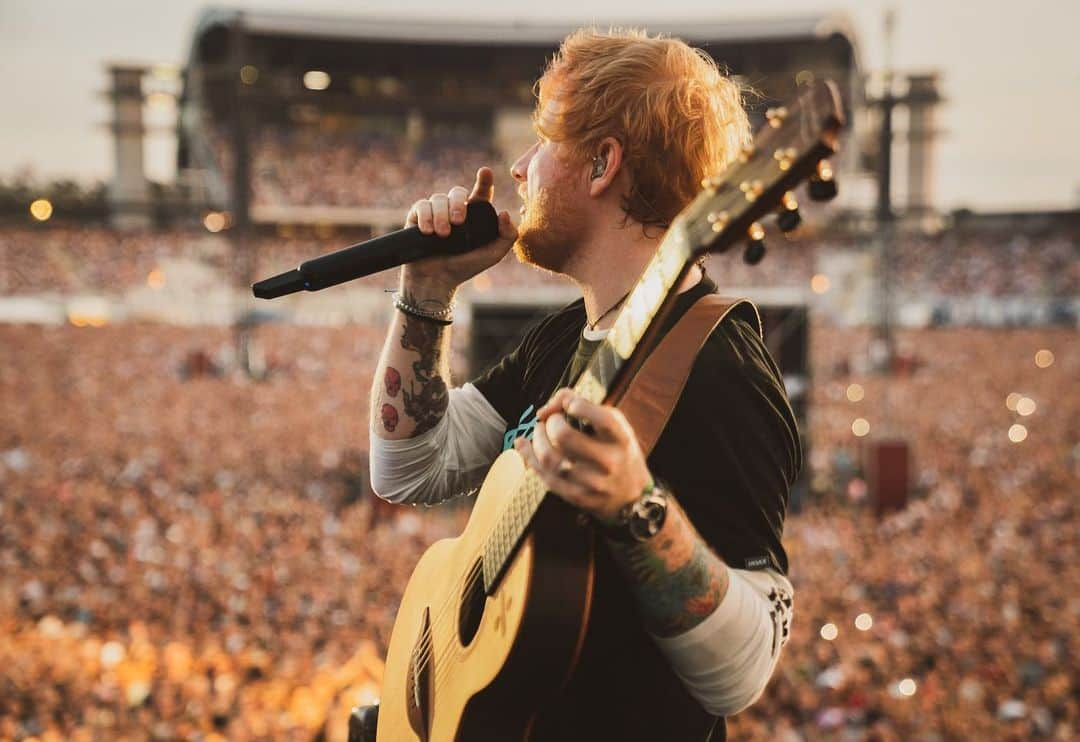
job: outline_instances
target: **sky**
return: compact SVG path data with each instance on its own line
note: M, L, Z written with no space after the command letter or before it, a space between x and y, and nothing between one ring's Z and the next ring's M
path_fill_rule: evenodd
M310 0L303 2L236 2L237 7L398 18L514 20L612 25L632 22L646 25L650 19L758 18L832 11L847 12L856 30L863 68L880 69L887 60L883 16L890 6L897 13L891 58L897 71L939 69L945 100L939 114L937 201L942 210L965 207L986 211L1080 207L1080 3L1075 0L891 0L819 2L812 0L669 0L657 4L630 0L547 0L543 2L458 0L398 0L394 2ZM198 10L207 3L194 0L0 0L0 180L28 169L41 178L108 179L112 168L105 62L112 61L182 64ZM146 170L152 179L171 180L175 156L174 139L160 129L147 139Z

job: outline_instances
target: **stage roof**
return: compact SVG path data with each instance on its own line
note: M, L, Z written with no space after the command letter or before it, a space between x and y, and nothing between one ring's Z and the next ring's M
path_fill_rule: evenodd
M207 7L200 13L193 32L192 51L196 48L199 38L213 27L238 25L253 35L429 44L447 45L554 46L571 31L581 25L570 21L549 24L529 21L502 20L486 22L455 19L433 20L394 19L389 17L303 14L243 10L223 7ZM859 62L855 31L849 17L841 12L792 16L745 18L708 17L704 14L679 20L630 17L620 20L619 26L647 28L651 33L669 34L697 44L813 40L821 40L838 35L850 43L857 65Z

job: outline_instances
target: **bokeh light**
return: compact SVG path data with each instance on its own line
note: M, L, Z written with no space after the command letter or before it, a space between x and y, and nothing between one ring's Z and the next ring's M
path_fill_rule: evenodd
M821 638L827 641L832 641L836 639L838 635L838 629L836 625L830 622L823 625L820 630L820 634Z
M40 198L31 203L29 209L32 216L39 221L46 221L53 215L53 207L51 203L48 199Z
M259 73L258 68L252 65L245 65L241 67L240 76L241 81L246 85L253 85L258 79Z
M490 276L486 273L480 273L472 279L472 285L475 290L481 293L484 293L492 289L493 282Z
M854 435L858 437L864 437L869 433L870 425L866 419L860 417L855 419L851 425L851 429Z
M852 402L859 402L865 397L865 389L859 383L852 383L847 387L846 394L848 400Z
M1022 416L1028 416L1034 413L1037 407L1036 402L1029 397L1022 397L1017 403L1015 411Z
M1055 359L1053 352L1047 349L1040 349L1035 355L1035 362L1038 368L1047 368L1053 364Z
M116 641L109 641L102 645L100 653L100 662L106 667L113 667L123 660L126 654L125 647L120 643Z
M318 70L309 70L303 74L303 83L305 87L310 90L320 91L328 88L331 80L330 75L324 71Z
M910 697L915 694L917 687L915 681L910 678L904 678L897 684L897 689L900 694L906 697Z
M221 231L226 227L227 221L225 214L221 212L211 211L204 218L203 222L206 229L213 233L217 233Z
M1008 431L1009 440L1014 443L1018 443L1023 441L1027 438L1028 432L1026 427L1021 424L1013 424Z
M854 623L856 628L861 631L868 631L873 625L873 620L871 614L863 612L859 614L855 619Z
M162 91L156 91L149 93L146 97L146 104L152 108L169 108L175 106L176 102L176 97L170 93Z
M1018 403L1023 397L1020 393L1013 392L1006 396L1006 407L1011 411L1016 411Z
M830 281L827 275L818 273L814 275L811 280L811 288L814 293L821 294L826 293L830 287Z

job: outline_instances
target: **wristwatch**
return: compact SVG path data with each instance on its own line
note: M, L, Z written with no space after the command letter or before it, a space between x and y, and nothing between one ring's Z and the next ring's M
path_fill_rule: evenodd
M644 542L649 540L661 530L666 518L669 501L668 491L658 483L654 483L645 489L641 496L621 508L613 522L600 522L600 531L609 540L625 543Z

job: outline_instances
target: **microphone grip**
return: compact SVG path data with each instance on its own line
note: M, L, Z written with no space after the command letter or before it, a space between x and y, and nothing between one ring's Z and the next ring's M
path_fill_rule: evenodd
M322 289L424 258L465 253L490 242L498 236L498 219L492 204L482 201L468 203L465 223L451 226L450 235L446 237L424 234L415 226L402 229L382 236L302 263L298 269L304 281L304 288L309 291Z

